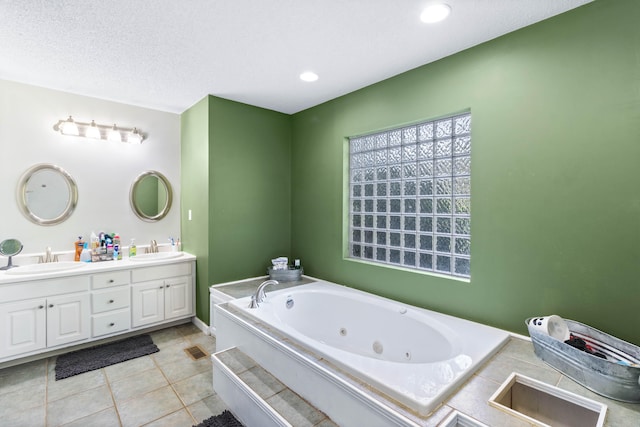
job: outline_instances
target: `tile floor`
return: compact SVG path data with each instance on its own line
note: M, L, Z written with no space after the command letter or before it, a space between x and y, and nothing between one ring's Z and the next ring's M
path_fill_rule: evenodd
M194 324L190 323L150 333L160 352L55 382L55 357L12 367L0 369L0 425L4 427L85 426L97 427L128 426L171 427L192 426L211 416L221 413L227 407L212 390L212 361L207 357L194 361L183 350L196 344L208 352L215 352L215 338L205 335Z

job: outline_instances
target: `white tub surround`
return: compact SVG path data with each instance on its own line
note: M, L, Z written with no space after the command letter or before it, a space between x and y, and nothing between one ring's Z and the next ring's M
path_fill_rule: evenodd
M185 253L170 259L163 258L140 261L123 260L91 263L59 263L60 268L68 264L74 268L54 269L57 263L28 265L22 272L17 269L0 272L0 363L1 367L68 351L73 347L96 345L96 341L131 335L173 324L190 321L195 312L195 256ZM53 267L43 269L37 266Z
M507 332L468 321L415 307L324 281L269 293L258 309L248 309L249 298L242 298L217 307L218 351L236 346L341 425L378 425L416 425L468 378L509 339Z

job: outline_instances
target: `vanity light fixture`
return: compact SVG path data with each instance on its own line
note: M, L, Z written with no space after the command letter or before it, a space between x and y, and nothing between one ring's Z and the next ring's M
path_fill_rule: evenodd
M72 116L65 120L59 120L53 127L54 130L64 135L69 135L97 139L102 139L117 142L142 143L146 136L136 127L130 128L126 128L118 127L115 123L112 126L108 125L97 124L93 119L91 123L77 122L73 120ZM126 137L123 142L123 133Z
M420 17L421 20L426 23L436 23L442 21L448 17L451 11L451 7L449 5L442 3L437 3L426 7L423 11Z

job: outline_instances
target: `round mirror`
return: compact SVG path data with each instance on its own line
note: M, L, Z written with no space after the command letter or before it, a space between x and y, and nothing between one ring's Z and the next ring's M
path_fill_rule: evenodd
M65 221L72 213L77 205L78 197L78 191L76 183L70 174L60 167L52 164L38 164L27 170L20 179L17 190L17 196L18 206L27 219L39 225L54 225Z
M18 254L22 251L23 247L22 243L16 239L8 239L0 242L0 255L7 256L8 258L8 262L6 266L0 268L0 270L7 270L13 267L18 267L12 264L12 257Z
M131 187L130 194L130 204L135 214L142 220L152 222L157 221L165 217L168 213L170 209L172 201L172 193L171 186L167 178L157 171L147 171L138 176L134 181Z

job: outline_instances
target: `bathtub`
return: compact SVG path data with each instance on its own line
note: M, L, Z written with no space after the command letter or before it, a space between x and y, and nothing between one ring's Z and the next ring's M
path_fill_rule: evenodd
M258 308L248 309L249 297L229 302L236 308L290 337L298 343L308 347L343 370L367 383L421 416L427 415L463 382L508 340L510 334L501 330L458 318L419 308L332 283L320 281L314 283L271 292L267 288L267 296Z

